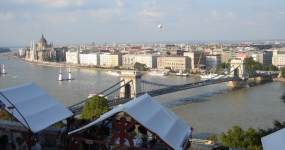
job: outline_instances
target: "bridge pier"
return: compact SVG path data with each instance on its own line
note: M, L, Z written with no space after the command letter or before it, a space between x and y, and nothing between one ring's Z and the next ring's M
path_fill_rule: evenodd
M141 87L141 76L144 75L139 72L141 71L131 70L125 70L121 71L120 77L121 79L119 80L123 80L125 81L121 82L121 86L122 86L127 83L128 83L128 84L121 88L120 91L120 97L123 98L136 98L136 95L142 92ZM131 81L130 83L127 82Z
M243 87L241 88L246 87L250 87L250 86L246 81L242 80L233 80L235 81L230 81L225 85L228 87Z

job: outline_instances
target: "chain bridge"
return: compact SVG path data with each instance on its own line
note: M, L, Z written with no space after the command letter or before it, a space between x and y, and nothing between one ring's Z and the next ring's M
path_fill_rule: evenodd
M121 80L117 83L104 90L97 95L107 97L110 107L116 106L120 104L123 104L135 98L147 93L152 97L170 93L189 89L194 88L215 84L223 82L228 82L227 86L232 87L246 87L250 86L245 82L249 78L259 78L259 80L269 80L272 78L270 74L259 74L254 71L249 69L244 66L245 62L242 60L232 60L231 67L227 69L221 73L211 78L206 80L178 85L169 85L142 80L141 79L142 74L138 71L130 70L122 71L120 76ZM68 107L67 108L77 114L80 114L83 108L85 101L90 99L86 99L79 102Z

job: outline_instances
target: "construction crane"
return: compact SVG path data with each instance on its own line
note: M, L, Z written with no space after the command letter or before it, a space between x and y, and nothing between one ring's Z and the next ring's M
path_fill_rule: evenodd
M199 70L201 68L199 66L202 55L201 53L200 56L197 67L195 70Z

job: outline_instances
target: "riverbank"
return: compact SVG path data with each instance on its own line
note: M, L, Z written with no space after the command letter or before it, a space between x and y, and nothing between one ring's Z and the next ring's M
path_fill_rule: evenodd
M75 64L62 62L49 62L45 61L41 62L37 62L33 61L35 62L24 60L26 59L18 58L18 57L6 54L3 54L4 58L5 57L13 58L14 59L25 63L37 65L44 66L56 67L63 68L74 68L89 69L100 70L104 70L109 71L107 70L121 71L121 69L107 68L101 68L85 66L80 66L79 64ZM141 71L142 74L146 74L152 71ZM169 72L169 75L176 76L176 73ZM188 75L195 76L202 76L199 74L190 74Z

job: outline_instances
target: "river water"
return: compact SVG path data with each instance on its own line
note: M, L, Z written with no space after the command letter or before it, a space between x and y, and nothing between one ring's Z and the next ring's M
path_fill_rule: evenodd
M285 83L279 82L269 82L255 85L249 88L240 88L230 89L226 87L226 83L223 83L196 88L154 97L157 100L163 104L176 114L189 125L194 128L194 133L193 138L199 138L203 139L210 134L219 134L226 131L236 125L241 126L244 130L250 127L257 128L265 128L272 127L274 119L285 121L283 114L285 111L285 104L279 99L284 91ZM72 76L76 80L61 82L57 81L59 68L56 67L42 66L24 63L13 59L7 59L0 55L0 65L5 64L6 71L8 74L0 76L0 89L3 89L31 82L35 83L50 94L64 105L68 106L82 100L86 99L89 94L95 92L99 92L120 81L119 77L107 75L104 71L100 70L72 68ZM170 75L166 77L152 76L144 74L141 79L163 84L176 85L188 83L201 80L199 76L182 77L178 77ZM68 68L62 68L63 78L68 78Z

